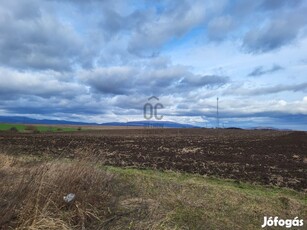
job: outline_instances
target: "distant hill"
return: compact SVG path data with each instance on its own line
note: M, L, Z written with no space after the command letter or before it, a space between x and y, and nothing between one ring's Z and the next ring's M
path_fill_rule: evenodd
M62 120L51 120L45 119L39 120L41 119L35 119L26 117L16 116L0 116L0 122L3 123L7 123L26 124L47 124L54 125L58 124L65 125L99 125L95 123L78 122Z
M0 122L3 123L29 124L33 124L60 125L91 125L112 126L130 126L151 127L155 127L176 128L199 128L196 126L167 121L142 121L120 122L111 122L99 124L99 123L76 122L72 121L62 120L35 119L26 117L16 116L0 116Z
M224 129L238 130L242 130L244 128L234 127L228 127Z
M264 127L261 126L257 127L253 127L249 129L256 130L269 130L284 131L292 131L292 129L279 128L271 127Z
M195 126L187 124L183 124L174 122L166 121L133 121L129 122L114 122L104 123L100 125L111 126L132 126L151 127L157 127L174 128L198 128L198 126Z

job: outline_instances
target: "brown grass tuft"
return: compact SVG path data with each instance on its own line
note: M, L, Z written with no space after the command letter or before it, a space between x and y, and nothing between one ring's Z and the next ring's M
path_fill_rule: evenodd
M0 174L5 174L5 179L0 182L0 195L2 198L0 201L0 225L4 229L11 227L19 229L68 229L73 228L77 229L92 228L99 228L102 223L113 215L113 210L116 206L117 200L113 189L116 179L110 174L94 167L85 162L63 163L55 162L43 164L29 169L25 167L16 171L12 165L12 161L10 157L3 157L1 154L1 159L5 159L4 165L1 160ZM76 198L70 205L64 202L63 197L69 193L76 193Z

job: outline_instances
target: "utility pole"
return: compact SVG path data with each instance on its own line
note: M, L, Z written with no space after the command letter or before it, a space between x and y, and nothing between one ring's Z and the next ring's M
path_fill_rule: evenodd
M217 128L219 128L219 99L217 96Z

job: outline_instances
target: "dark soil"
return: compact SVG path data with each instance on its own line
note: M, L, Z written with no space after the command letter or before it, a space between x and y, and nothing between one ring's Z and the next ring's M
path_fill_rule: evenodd
M66 133L55 133L27 134L4 132L0 132L0 152L12 154L26 154L59 157L81 158L91 156L97 156L100 161L107 165L136 167L141 168L150 168L166 170L173 170L210 175L255 183L285 187L306 191L307 187L307 134L303 132L260 130L251 131L241 130L183 129L124 129L118 130L85 131Z

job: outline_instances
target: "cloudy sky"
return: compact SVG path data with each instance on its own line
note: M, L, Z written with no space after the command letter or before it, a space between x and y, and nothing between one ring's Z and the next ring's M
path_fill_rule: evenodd
M60 119L89 122L130 121L143 119L143 107L150 96L157 96L165 108L158 111L167 120L212 127L216 126L216 97L220 99L220 124L226 127L233 126L247 127L268 126L283 128L307 129L307 1L303 0L182 0L149 1L87 0L0 0L0 115L26 116L41 119Z

